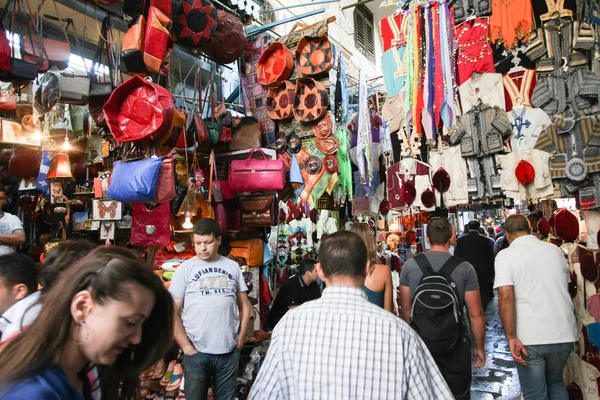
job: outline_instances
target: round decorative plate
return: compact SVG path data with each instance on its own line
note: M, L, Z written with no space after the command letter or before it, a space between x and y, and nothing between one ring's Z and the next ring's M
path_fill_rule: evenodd
M567 162L566 169L566 174L569 179L576 182L581 182L586 178L588 173L588 169L586 163L582 159L578 158L574 158Z
M303 37L299 42L296 49L296 68L304 75L314 75L329 71L333 67L334 61L333 50L327 35L323 35L319 37Z
M323 84L311 78L298 78L296 86L296 95L294 105L294 116L299 122L306 123L320 120L327 111L329 101L328 98L328 93Z
M294 66L294 58L292 52L280 42L273 42L263 53L260 57L257 64L257 76L259 84L266 86L277 86L291 76Z
M267 96L267 112L270 118L274 120L282 120L294 117L293 116L293 109L296 86L290 81L285 81L276 88L269 88Z

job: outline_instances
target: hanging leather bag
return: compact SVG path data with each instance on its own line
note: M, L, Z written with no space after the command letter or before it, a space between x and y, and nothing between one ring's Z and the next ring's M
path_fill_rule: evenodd
M219 184L216 169L214 150L211 150L211 154L209 159L210 165L210 169L209 198L214 199L215 203L215 220L218 222L221 233L227 232L228 228L228 220L227 213L224 206L222 202L223 198Z
M8 174L13 177L22 178L36 177L37 179L42 158L42 153L39 149L22 146L16 146L14 149L8 165Z
M115 161L112 180L108 190L108 196L113 199L123 202L155 202L160 172L163 160L162 158L147 158L147 159L127 161Z
M169 202L174 199L176 195L175 178L175 171L173 159L172 157L165 157L162 162L160 169L159 174L157 185L155 202L160 203L165 202Z
M209 86L210 88L211 110L211 117L210 121L205 121L205 124L208 131L209 141L210 145L214 145L218 143L222 132L223 126L221 122L215 117L215 86L212 81ZM213 70L213 77L215 74Z
M245 227L259 227L272 226L276 225L276 221L278 212L277 201L277 196L273 194L263 195L243 196L239 199L241 214L241 224Z
M144 60L143 54L145 38L146 22L144 15L138 15L132 22L123 40L121 55L121 59L130 75L137 74L144 76L148 74Z
M23 42L22 53L23 59L29 62L36 63L38 66L38 72L41 73L47 72L49 68L49 61L46 53L44 41L36 21L38 18L38 14L32 13L27 0L23 0L28 9L29 14L31 17L27 25L27 33L23 32ZM24 7L21 11L25 12Z
M98 127L102 127L106 126L105 116L102 110L103 105L107 102L115 87L113 80L116 55L112 48L113 36L109 17L105 17L103 21L100 34L98 40L97 49L92 62L91 71L91 77L89 93L89 107L90 115ZM102 56L105 51L107 52L108 77L104 72L102 67Z
M130 245L145 246L165 246L169 245L171 232L170 225L170 211L169 202L158 204L153 204L135 203L133 207L131 232L130 241Z
M0 75L8 74L11 70L11 49L2 20L0 20Z
M197 72L196 77L196 88L194 96L199 95L198 106L198 110L192 109L188 117L186 129L186 132L194 133L199 148L207 149L209 147L210 143L208 130L202 117L204 110L204 103L202 97L201 74ZM180 142L177 147L181 147Z
M73 70L69 69L60 72L59 77L59 84L61 95L59 102L74 105L87 105L89 100L90 80L90 74L87 69L82 50L73 22L71 22L67 27L71 26L74 32L73 36L75 40L76 45L85 73L83 74L76 74Z
M158 74L165 76L169 75L169 63L170 55L174 49L174 45L170 35L172 23L170 16L165 15L159 8L151 6L149 10L144 43L144 55L143 53L144 62L149 73Z
M259 148L255 148L250 151L247 160L235 160L231 162L228 176L230 186L233 191L237 193L246 192L254 192L277 191L283 190L285 186L286 172L283 160L268 160L264 152ZM262 153L263 159L253 159L252 157L255 151Z
M17 58L15 54L15 46L12 46L10 62L11 64L11 70L8 78L12 80L32 80L37 77L38 69L38 59L34 62L29 61L24 58ZM21 23L23 18L21 4L22 0L10 0L6 5L0 20L4 19L6 14L10 9L11 15L11 20L9 28L9 31L13 33L13 38L16 36L19 42L19 48L24 48L22 30L23 32L23 24ZM29 40L32 41L32 36L30 27L27 24L29 33ZM18 24L20 26L20 30L16 29ZM20 19L15 23L16 18Z
M249 239L245 240L234 240L230 242L231 249L230 254L237 257L243 257L246 259L248 267L259 267L263 265L264 249L264 242L260 239Z

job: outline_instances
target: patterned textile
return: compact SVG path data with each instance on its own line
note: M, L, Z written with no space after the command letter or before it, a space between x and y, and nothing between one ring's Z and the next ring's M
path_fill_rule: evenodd
M334 286L325 289L321 298L304 304L296 309L289 311L275 328L269 350L248 399L323 399L426 399L449 400L454 398L425 345L414 331L398 317L368 302L367 298L362 289L350 287Z
M470 200L477 200L501 197L503 194L501 187L501 172L500 165L497 163L495 155L481 157L470 157L466 158L467 170L467 186Z
M587 114L592 114L598 111L594 106L598 103L598 98L600 94L600 78L588 70L577 69L569 69L567 72L557 71L550 75L542 77L536 85L531 98L531 102L533 106L543 109L547 114L562 113L568 110L569 107L576 111L581 111Z
M259 123L262 131L266 138L267 145L275 144L275 122L267 115L267 90L257 82L257 63L260 56L268 46L271 39L267 34L259 37L254 41L249 41L245 51L241 58L239 69L240 73L240 86L245 108L247 115L253 116Z

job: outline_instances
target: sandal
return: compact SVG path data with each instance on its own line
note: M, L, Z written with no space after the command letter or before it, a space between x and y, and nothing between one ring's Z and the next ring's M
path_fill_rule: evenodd
M182 365L178 363L174 366L174 368L173 373L170 379L169 383L166 387L167 392L168 391L175 391L179 388L182 381L184 371Z

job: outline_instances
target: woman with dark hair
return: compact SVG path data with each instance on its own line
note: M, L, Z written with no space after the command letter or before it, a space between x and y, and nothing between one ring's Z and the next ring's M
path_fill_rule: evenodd
M100 381L103 398L119 400L135 399L139 383L138 376L165 355L173 341L173 306L171 297L158 277L142 263L136 254L127 249L115 247L102 247L96 249L64 272L51 289L41 297L42 311L34 323L21 334L0 348L0 398L8 400L30 398L39 400L90 399L91 388L86 374L92 364L102 366Z
M393 312L393 285L390 267L379 262L377 254L377 247L375 239L375 235L368 224L364 223L355 223L350 227L350 231L356 233L362 239L366 246L369 265L369 270L364 282L364 291L369 301L370 302L388 311Z

